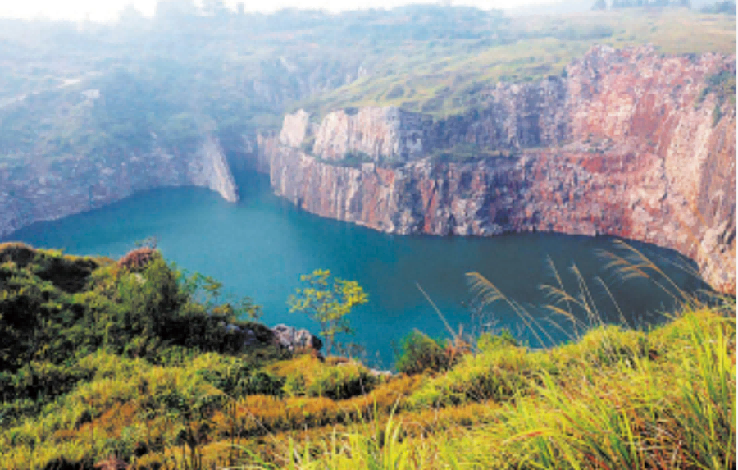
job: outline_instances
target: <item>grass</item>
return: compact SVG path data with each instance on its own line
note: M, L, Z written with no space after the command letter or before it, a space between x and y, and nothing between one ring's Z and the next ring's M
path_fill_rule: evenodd
M37 407L21 396L5 398L0 417L0 460L5 469L92 468L103 460L118 458L132 469L186 469L233 468L354 469L543 468L550 469L730 469L736 464L736 315L734 298L713 299L708 305L688 296L669 283L649 260L625 244L623 251L605 258L625 278L645 275L683 299L683 306L668 323L643 332L624 325L604 325L581 276L578 292L567 293L557 286L549 287L553 308L570 325L571 341L553 348L534 350L520 345L508 335L461 338L450 329L453 340L443 349L436 345L433 355L455 354L447 367L423 367L428 341L415 341L412 374L377 378L360 363L336 357L322 359L312 354L257 360L247 354L227 354L183 349L172 352L172 360L127 357L100 350L58 368L76 378L70 387L40 398ZM480 303L506 302L521 316L521 321L544 335L544 327L521 306L479 275L470 274L470 284ZM38 377L56 377L49 370ZM574 317L590 319L584 325Z
M542 352L523 352L527 367L522 367L511 359L511 371L518 370L519 377L513 385L498 388L499 396L472 396L469 401L482 401L444 409L444 423L430 425L419 432L413 429L422 411L394 414L346 432L328 434L316 443L292 443L299 457L291 459L295 468L310 469L528 468L593 469L648 468L677 469L698 468L727 469L735 466L735 320L717 315L708 309L684 311L675 321L644 336L657 353L643 354L640 346L623 346L627 354L607 355L598 360L582 356L579 344ZM498 364L483 353L474 360L463 363L439 380L455 385L466 382L470 374L500 375ZM599 331L587 339L589 343L621 339L624 345L632 343L617 330L604 335ZM473 425L466 425L461 415L468 408L473 408L476 414ZM410 397L411 401L439 383L437 378ZM431 411L434 406L427 404L421 407ZM492 361L482 367L480 361ZM378 435L374 430L385 429Z
M317 396L260 396L228 397L205 380L202 372L223 369L222 360L210 355L199 357L184 367L161 367L102 354L85 359L83 365L94 369L94 379L50 406L40 415L3 430L0 441L6 468L38 468L61 459L82 463L109 453L133 455L137 448L148 451L134 460L134 468L150 468L156 460L176 468L210 462L224 465L233 460L274 468L451 468L729 468L735 463L735 322L708 309L684 312L670 324L641 335L608 327L589 333L579 342L542 352L510 347L470 355L445 375L392 378L365 395L343 400ZM184 408L202 406L204 397L224 397L203 415L184 416ZM301 370L314 359L302 356L274 367L282 372ZM190 444L177 444L186 430L194 436ZM445 401L427 399L432 394L449 398ZM188 402L183 408L177 398Z
M441 42L433 44L409 41L397 44L396 54L389 54L377 64L374 73L331 91L307 99L295 105L294 110L302 107L313 114L318 120L328 112L339 108L362 106L400 106L409 111L422 111L437 117L446 117L462 113L475 105L478 91L499 81L523 82L542 79L550 75L562 75L570 61L582 56L593 44L606 44L618 48L647 44L666 54L717 52L729 55L735 54L735 18L722 15L699 14L680 9L650 10L627 9L619 11L578 13L554 18L543 16L512 19L509 28L518 39L508 42L492 43L488 41L458 40L448 44Z
M658 285L683 299L682 310L667 324L647 332L603 324L581 276L579 294L567 294L562 288L548 287L558 304L577 307L589 314L590 324L577 337L567 344L547 350L532 351L508 341L488 341L446 373L430 376L386 417L342 433L322 437L318 444L305 443L285 459L295 468L315 469L527 468L582 469L658 468L663 469L721 469L736 468L736 345L735 298L725 298L711 307L677 289L648 258L624 243L624 254L605 256L624 278L649 275ZM537 328L536 321L521 305L505 297L493 284L475 273L470 273L471 286L483 303L506 301L530 328ZM568 319L572 314L554 305ZM423 422L431 412L436 419ZM290 440L290 447L300 446Z

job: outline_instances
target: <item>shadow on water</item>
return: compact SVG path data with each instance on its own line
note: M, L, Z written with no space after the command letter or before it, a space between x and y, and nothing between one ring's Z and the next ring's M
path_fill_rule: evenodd
M368 358L386 367L393 362L392 344L416 328L436 337L446 336L443 324L417 288L416 282L429 294L455 329L462 325L466 333L481 326L472 320L473 304L464 275L476 270L496 285L505 295L524 305L537 317L550 314L541 307L549 302L539 285L555 283L547 258L556 266L569 293L578 291L577 278L567 269L574 264L581 272L604 319L615 322L619 316L607 292L593 281L598 275L605 282L628 322L636 326L659 322L675 305L674 300L645 278L625 282L605 267L606 263L596 252L615 249L614 238L535 233L507 235L488 238L416 236L393 236L343 222L321 218L302 211L271 193L267 176L242 171L236 175L243 200L231 205L210 191L199 188L175 188L147 191L101 209L51 222L38 223L17 232L11 237L39 247L57 247L76 254L95 254L119 257L133 247L135 241L155 235L165 256L182 267L218 278L233 294L250 296L264 308L263 322L272 325L283 322L317 331L317 325L300 315L287 313L286 299L299 285L299 276L319 268L328 269L338 277L358 281L368 293L370 302L353 311L349 319L357 334L352 340L367 348ZM693 292L705 285L673 264L695 265L672 251L640 243L632 243L652 259L685 291ZM519 319L502 303L487 308L496 328L507 328L533 346L542 346L522 327ZM564 332L550 330L554 341L564 341L567 336Z

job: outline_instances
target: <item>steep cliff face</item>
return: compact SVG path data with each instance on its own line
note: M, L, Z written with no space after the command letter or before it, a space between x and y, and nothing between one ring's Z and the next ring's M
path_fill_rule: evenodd
M400 167L365 163L358 167L335 166L268 137L263 137L262 166L268 162L274 191L310 212L400 234L416 233L472 235L491 235L510 231L539 230L578 234L611 234L672 248L695 260L705 280L720 291L735 292L735 103L719 89L719 74L735 76L735 59L708 53L697 57L663 57L648 47L619 51L598 47L567 68L567 77L553 77L540 83L499 85L485 92L485 108L435 123L418 115L412 132L421 132L421 151L407 154L410 161ZM371 123L365 127L338 112L325 118L320 127L312 152L326 159L361 148L374 157L392 156L394 147L386 142L402 143L389 118L385 127ZM461 144L478 153L478 158L447 163L427 156L446 149L451 153ZM487 157L504 149L507 156ZM397 111L385 111L384 116L397 116ZM366 112L377 117L375 108Z
M16 168L0 167L0 226L0 237L6 236L12 232L36 221L53 220L69 215L100 207L129 196L138 191L164 186L176 186L191 185L207 187L217 192L226 200L234 202L238 199L237 188L218 140L206 135L197 146L189 151L176 152L163 148L157 148L150 152L112 161L95 161L84 156L65 161L58 165L50 164L44 159L39 159L39 163Z
M365 154L374 160L384 157L392 160L403 161L421 157L423 152L422 125L420 114L407 112L391 107L369 107L359 109L352 113L342 110L329 113L323 120L316 133L312 152L328 160L339 160L344 158L346 154ZM285 121L285 128L289 128L292 123Z
M299 110L293 114L285 116L284 123L279 136L279 143L284 146L299 148L305 139L309 135L310 127L309 114L302 110Z
M236 202L238 199L237 188L234 179L222 148L218 141L211 136L207 136L195 153L194 158L188 160L188 176L192 185L206 187L220 194L223 198L229 202Z

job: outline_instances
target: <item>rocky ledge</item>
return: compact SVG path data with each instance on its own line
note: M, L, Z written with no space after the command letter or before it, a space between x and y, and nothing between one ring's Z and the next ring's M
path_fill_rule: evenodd
M648 47L620 50L599 46L566 68L566 77L552 77L537 83L496 85L480 93L484 105L466 114L440 120L396 109L368 108L352 112L338 111L313 124L305 113L286 117L282 134L258 137L257 166L269 172L274 191L307 211L393 233L425 233L441 235L486 235L533 230L592 235L605 234L643 241L674 249L695 260L704 279L717 290L735 294L736 253L735 186L736 125L735 92L725 94L724 82L735 77L735 58L712 54L668 57Z

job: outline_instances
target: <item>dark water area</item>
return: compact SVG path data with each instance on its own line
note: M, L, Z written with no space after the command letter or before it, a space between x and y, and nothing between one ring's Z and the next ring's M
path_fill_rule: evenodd
M199 188L173 188L148 191L106 207L56 221L37 223L15 233L9 238L40 247L61 248L72 254L120 257L134 247L134 242L154 235L165 257L190 271L197 271L222 281L228 293L248 296L264 308L262 321L271 326L282 322L318 332L318 325L302 315L288 312L286 298L300 286L299 276L317 269L329 269L334 276L357 281L369 295L369 303L356 308L348 318L356 333L350 340L364 346L368 362L388 368L394 360L393 345L415 328L435 337L449 337L443 323L416 285L422 286L455 330L462 326L465 333L486 328L506 328L535 348L542 344L507 305L499 301L485 309L485 319L476 314L465 273L477 270L509 297L523 305L542 326L555 320L562 328L545 327L550 339L538 332L544 343L565 341L573 332L571 324L542 307L551 303L539 286L556 283L548 259L554 263L571 295L581 291L576 277L569 268L574 265L580 271L600 315L608 321L618 321L621 312L629 324L643 326L662 321L662 313L674 310L674 299L648 279L624 280L608 267L600 252L606 250L621 253L613 238L536 233L514 234L486 238L389 235L347 223L322 218L299 210L271 193L267 176L245 172L237 176L242 198L238 204L227 203L213 192ZM678 266L688 261L673 252L650 245L631 243L658 264L677 286L690 292L705 286ZM597 280L597 276L605 282L615 302Z

